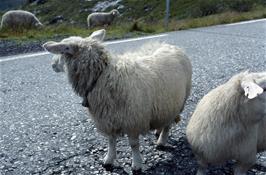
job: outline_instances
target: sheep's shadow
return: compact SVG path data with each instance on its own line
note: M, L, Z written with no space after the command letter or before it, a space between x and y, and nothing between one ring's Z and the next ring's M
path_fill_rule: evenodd
M120 175L128 175L128 172L125 171L123 167L117 166L103 166L104 169L108 172L112 173L116 173Z
M162 147L157 148L157 149L170 153L171 157L165 161L159 162L151 167L145 170L144 174L150 175L161 174L167 174L190 175L195 175L198 168L198 165L194 155L193 154L188 142L185 136L181 136L178 140L169 139L169 142L170 146ZM229 175L233 174L233 166L236 164L232 161L230 161L220 166L209 166L208 168L207 175ZM253 175L257 174L254 172L258 171L262 172L266 172L266 167L257 164L252 167L252 170L248 171L247 175Z
M195 174L197 168L197 164L187 141L185 137L183 136L176 140L169 138L168 143L170 144L169 145L162 147L157 147L158 150L169 153L169 158L161 162L157 163L145 170L145 174L153 174L151 175L158 174L176 174L180 175L187 174Z
M132 172L133 175L155 175L159 174L184 175L195 175L198 168L198 165L194 155L193 154L188 142L185 136L183 136L176 140L170 138L168 142L170 142L168 146L161 147L157 147L157 151L162 151L169 155L170 155L166 160L158 161L157 163L141 172ZM229 175L233 174L233 167L236 162L230 161L220 166L209 166L208 168L207 175ZM112 173L118 173L116 174L126 175L131 174L122 167L118 166L114 166L110 167L105 167L106 170ZM248 171L247 175L255 175L257 171L262 172L266 172L266 168L262 165L257 164L252 167L252 170Z

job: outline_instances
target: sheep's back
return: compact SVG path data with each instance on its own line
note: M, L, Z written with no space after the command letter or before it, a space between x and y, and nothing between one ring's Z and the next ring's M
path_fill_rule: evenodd
M88 18L88 22L92 24L90 25L102 25L108 23L106 22L110 22L111 18L110 14L108 13L93 13L89 15Z
M170 52L166 49L162 49L150 56L143 56L129 57L124 56L116 63L115 70L110 70L108 74L100 80L101 84L105 84L105 86L100 85L102 93L105 98L104 100L96 100L92 96L90 100L99 101L98 108L100 105L102 109L96 108L100 111L105 111L104 115L100 115L97 110L93 115L98 129L105 133L112 133L115 131L118 133L139 133L143 134L151 129L160 128L173 122L175 118L181 111L187 96L187 85L190 80L191 74L191 66L187 57L178 50L174 48L170 48Z
M9 11L11 12L7 12L3 17L2 22L4 27L21 27L19 26L29 27L35 23L35 22L39 22L38 21L32 14L28 12L18 11Z

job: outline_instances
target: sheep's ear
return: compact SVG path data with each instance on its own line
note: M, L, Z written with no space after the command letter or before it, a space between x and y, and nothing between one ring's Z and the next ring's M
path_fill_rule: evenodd
M45 48L48 52L56 54L69 54L73 55L75 53L76 49L77 48L73 45L65 43L59 43L52 41L50 41L43 44L43 48Z
M241 86L243 89L245 93L246 94L244 95L248 97L248 99L252 99L258 96L258 95L263 93L263 88L262 88L258 85L256 83L247 81L243 81L241 84Z
M100 41L103 41L105 37L106 32L105 29L100 29L102 30L98 30L92 33L88 38Z

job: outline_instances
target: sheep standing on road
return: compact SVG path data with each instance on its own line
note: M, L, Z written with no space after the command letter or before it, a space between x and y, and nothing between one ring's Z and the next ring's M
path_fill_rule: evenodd
M174 46L161 43L143 46L140 50L133 53L126 53L122 55L111 55L100 42L91 38L71 37L58 42L49 41L42 46L50 52L56 54L61 54L61 59L64 59L66 70L70 83L76 93L83 97L86 96L89 103L89 111L97 129L109 138L108 152L104 159L104 165L112 165L116 156L116 142L117 136L127 134L132 151L133 159L132 166L133 170L139 170L142 166L142 160L139 149L139 135L147 133L149 130L160 129L161 131L157 144L164 145L167 141L169 130L171 125L184 108L184 104L190 93L191 85L191 78L192 70L190 60L181 50ZM100 38L104 35L105 29L98 33Z
M2 17L1 25L1 29L4 28L15 30L20 29L26 28L26 29L42 27L43 26L41 22L39 21L35 15L27 11L19 10L13 10L6 12Z
M245 174L250 167L256 162L256 153L266 150L266 72L260 73L251 73L245 72L234 76L229 81L213 90L203 97L197 106L195 111L190 120L186 131L189 142L198 160L200 166L197 175L201 175L205 174L208 163L221 163L225 161L233 159L237 161L237 165L234 171L235 175Z
M92 28L96 26L100 26L109 25L113 22L114 18L118 16L119 14L118 10L114 9L112 11L105 13L107 12L96 12L89 15L88 14L87 20L88 28Z

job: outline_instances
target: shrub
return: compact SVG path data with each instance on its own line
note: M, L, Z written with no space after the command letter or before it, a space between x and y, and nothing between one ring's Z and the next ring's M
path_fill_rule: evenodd
M253 0L232 0L231 2L230 0L229 7L230 9L240 12L246 12L252 9L254 3Z
M218 13L222 11L224 7L222 1L218 0L199 0L198 8L197 12L198 14L196 15L201 16L206 16Z

